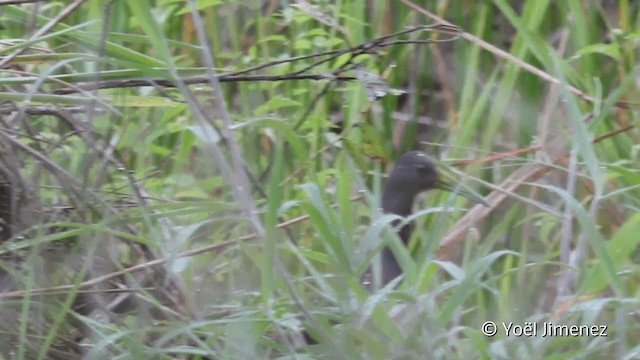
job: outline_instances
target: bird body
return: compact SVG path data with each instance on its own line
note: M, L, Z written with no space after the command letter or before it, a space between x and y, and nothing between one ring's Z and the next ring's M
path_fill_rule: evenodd
M459 191L460 194L480 203L484 203L483 199L469 189L454 186L452 182L444 180L443 176L438 172L434 163L429 160L427 155L420 151L411 151L400 156L390 174L383 190L382 199L382 208L384 212L406 217L411 214L414 201L417 195L427 190L436 188L451 191ZM389 247L385 246L381 253L381 285L383 286L402 274L402 270L395 256ZM408 245L414 225L410 223L399 229L398 234L404 245ZM366 286L371 285L373 278L370 266L362 275L361 282ZM400 220L395 220L392 225L397 226Z
M406 217L411 214L415 197L422 192L434 188L457 192L479 203L484 203L482 198L469 189L459 186L454 186L455 182L451 179L445 179L446 175L438 172L435 164L429 160L425 153L418 151L411 151L400 156L394 166L383 189L381 205L384 212ZM402 274L402 268L390 248L386 245L381 251L381 269L380 284L384 286ZM413 227L411 222L399 228L398 235L406 247L409 242ZM371 289L374 282L372 269L370 265L360 278L362 284ZM308 332L304 331L303 335L308 344L316 344L317 342ZM392 222L392 226L397 226L402 220L398 219Z

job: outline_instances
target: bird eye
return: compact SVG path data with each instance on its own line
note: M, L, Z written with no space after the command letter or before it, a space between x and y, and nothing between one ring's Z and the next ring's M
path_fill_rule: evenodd
M421 165L417 167L417 170L420 175L429 175L427 174L431 173L431 169L428 165L424 164L426 165Z

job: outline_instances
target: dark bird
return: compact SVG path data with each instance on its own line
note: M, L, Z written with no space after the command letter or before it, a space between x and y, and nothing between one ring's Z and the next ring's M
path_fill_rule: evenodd
M418 151L411 151L400 156L390 174L384 187L381 204L383 211L405 217L411 214L415 197L422 192L431 189L440 189L457 193L479 203L487 205L481 197L470 189L455 183L454 179L438 171L435 164L429 160L425 153ZM381 254L381 285L383 286L402 274L402 270L396 258L389 247L384 247ZM398 235L406 247L408 243L413 229L412 224L406 224L399 230ZM371 266L362 274L361 281L365 286L371 286L373 278ZM396 227L401 220L396 220L392 224Z
M438 171L435 164L429 160L425 153L418 151L411 151L400 156L390 174L384 187L381 202L383 211L405 217L411 214L415 197L422 192L431 189L440 189L457 193L479 203L486 205L482 197L470 189L462 185L458 185L453 177L443 172ZM381 285L383 286L402 274L402 269L389 247L384 247L381 254ZM412 224L406 224L397 232L405 247L408 243L412 232ZM373 276L372 268L370 266L360 278L361 283L368 288L372 288ZM307 344L318 344L317 340L305 330L302 334ZM401 220L396 220L392 224L396 227Z

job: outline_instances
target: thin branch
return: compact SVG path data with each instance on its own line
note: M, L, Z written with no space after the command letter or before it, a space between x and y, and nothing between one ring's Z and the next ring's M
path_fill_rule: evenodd
M248 68L214 75L218 82L241 82L305 80L330 80L353 81L356 77L348 76L338 76L341 72L336 70L324 73L306 73L309 71L325 63L336 59L345 54L351 53L351 61L358 56L371 53L378 49L396 45L442 43L457 40L459 28L453 26L435 25L426 25L407 29L394 33L385 35L352 47L321 52L268 62ZM168 87L179 87L175 80L163 78L135 78L131 79L109 80L87 83L78 82L77 88L66 88L54 90L53 94L70 94L82 90L87 91L99 89L122 88L154 85ZM321 59L301 69L286 74L272 75L240 75L286 63L290 63L315 58ZM450 38L444 39L405 40L385 41L389 39L417 31L433 31L456 35ZM208 83L211 78L208 74L181 78L179 79L187 85Z

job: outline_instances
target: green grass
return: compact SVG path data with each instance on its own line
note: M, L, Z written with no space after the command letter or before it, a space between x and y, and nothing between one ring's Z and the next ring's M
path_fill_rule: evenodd
M225 359L302 358L439 358L490 359L513 358L640 358L638 238L640 200L638 144L640 8L636 2L560 1L444 1L435 5L392 0L315 2L312 6L276 1L196 1L197 17L188 1L89 1L57 18L69 4L62 1L2 6L0 49L0 181L20 190L11 206L14 235L0 245L2 282L0 355L4 358ZM421 197L415 214L416 230L409 249L401 247L390 226L395 217L381 213L379 199L386 172L398 155L417 147L456 167L459 179L485 196L490 208L475 207L462 197L435 191ZM359 284L359 277L379 249L387 243L400 252L405 278L371 294ZM501 324L606 325L608 336L507 336ZM381 47L371 40L418 26L433 25L436 15L456 26L414 30L382 41L412 40ZM491 338L480 331L489 320L499 327ZM303 328L318 341L314 345L300 340Z

